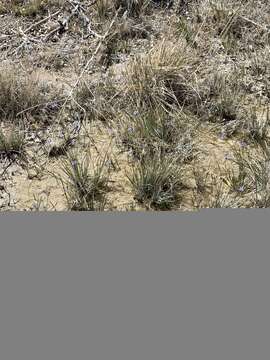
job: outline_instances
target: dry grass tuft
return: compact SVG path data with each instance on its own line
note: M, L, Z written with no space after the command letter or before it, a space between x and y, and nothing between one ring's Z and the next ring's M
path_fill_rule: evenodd
M175 163L174 159L170 158L162 158L155 156L156 157L146 158L142 160L135 166L131 175L127 176L135 192L135 198L140 202L144 203L148 206L163 210L168 210L178 203L180 199L180 192L183 187L182 180L182 170Z
M60 6L64 4L64 0L13 0L11 1L3 1L3 5L1 2L0 5L0 14L11 13L15 14L17 16L30 17L34 17L38 15L42 15L46 13L47 9L50 8Z
M136 106L152 106L161 103L163 104L177 102L184 104L196 92L188 82L188 77L191 76L192 66L194 63L194 55L192 56L190 50L184 40L173 43L162 39L147 55L138 55L127 64L124 75L125 79L125 84L127 96L135 101Z
M16 121L26 116L30 116L35 120L46 120L50 114L55 114L59 107L58 98L55 99L56 93L52 90L48 84L44 83L37 77L33 75L24 74L16 68L9 68L0 73L0 115L2 120Z
M66 178L62 183L65 193L69 209L79 211L93 211L104 210L106 202L106 192L108 188L108 179L109 179L106 165L107 155L103 159L99 159L92 164L87 156L83 160L76 154L69 154L68 159L64 159L62 167Z

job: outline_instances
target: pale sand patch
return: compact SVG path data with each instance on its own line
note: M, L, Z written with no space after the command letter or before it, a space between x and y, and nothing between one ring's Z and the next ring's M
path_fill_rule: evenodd
M82 160L86 154L90 156L91 162L95 163L96 160L102 158L107 154L113 165L110 172L109 191L107 195L107 208L104 210L114 210L123 211L133 209L139 210L141 208L134 202L132 190L126 175L131 169L127 154L120 151L114 140L105 127L99 124L99 126L87 126L75 150L79 152ZM16 210L29 210L41 199L43 204L47 210L55 210L60 211L67 210L67 205L63 187L61 183L57 178L64 176L61 170L62 162L63 157L56 159L48 159L45 169L36 177L29 179L27 171L24 171L20 174L15 175L13 179L13 187L12 192L16 194Z

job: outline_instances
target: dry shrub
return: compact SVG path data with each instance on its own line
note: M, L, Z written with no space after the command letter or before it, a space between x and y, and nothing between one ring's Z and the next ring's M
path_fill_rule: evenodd
M44 14L49 7L51 8L54 7L60 6L64 4L63 0L11 0L9 1L3 1L3 3L0 3L0 14L3 13L13 13L17 16L35 17L35 16Z
M25 141L23 133L20 132L15 129L13 129L8 133L10 134L4 134L2 130L0 128L0 156L5 156L10 158L14 156L14 155L19 156L23 156L24 154Z
M239 76L236 72L228 74L222 71L218 72L214 70L205 76L199 87L200 98L200 102L197 110L197 114L201 120L205 120L218 123L225 123L242 120L246 113L245 109L243 105L244 101L244 95L240 85Z
M95 81L86 77L86 78L80 81L74 93L74 97L75 103L86 114L88 119L93 120L99 120L108 123L114 116L115 111L114 107L115 105L113 100L115 95L116 90L113 83L108 79L104 79L102 78Z
M125 81L124 85L128 96L139 106L145 105L147 106L160 103L167 103L178 102L182 104L189 100L195 94L195 90L190 84L189 78L192 76L192 67L194 64L194 57L184 40L174 43L167 40L162 40L147 54L138 55L127 64L124 73Z
M117 10L121 16L124 12L129 17L140 17L141 15L148 14L150 10L156 7L168 7L172 6L173 2L172 0L98 0L96 4L96 9L97 13L100 18L105 18L108 16L114 14Z
M7 120L14 121L30 115L36 120L42 117L45 119L49 114L54 113L58 110L59 102L55 98L56 94L48 85L41 82L38 77L20 72L17 68L11 67L0 73L0 112L1 120Z

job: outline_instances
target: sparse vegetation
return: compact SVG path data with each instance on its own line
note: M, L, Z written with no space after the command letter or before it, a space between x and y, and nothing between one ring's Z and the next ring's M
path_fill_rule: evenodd
M83 211L90 210L126 209L153 210L216 208L221 207L269 207L270 118L269 111L270 87L270 40L269 29L270 17L268 0L184 0L79 0L24 0L8 1L0 0L1 29L0 42L0 165L1 182L18 177L18 181L10 182L19 198L21 190L18 184L38 183L37 188L47 189L46 181L50 182L51 193L45 193L46 204L42 203L38 194L33 193L27 204L17 203L18 208L44 210L62 209ZM17 171L12 165L23 153L26 167L16 161ZM110 157L104 150L110 144ZM51 179L61 180L57 185ZM35 176L36 167L39 175Z

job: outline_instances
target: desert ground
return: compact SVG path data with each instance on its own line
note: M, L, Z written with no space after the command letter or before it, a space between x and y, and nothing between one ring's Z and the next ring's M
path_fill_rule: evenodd
M270 101L270 0L84 0L22 0L0 1L0 211L194 211L205 208L266 208L270 206Z

